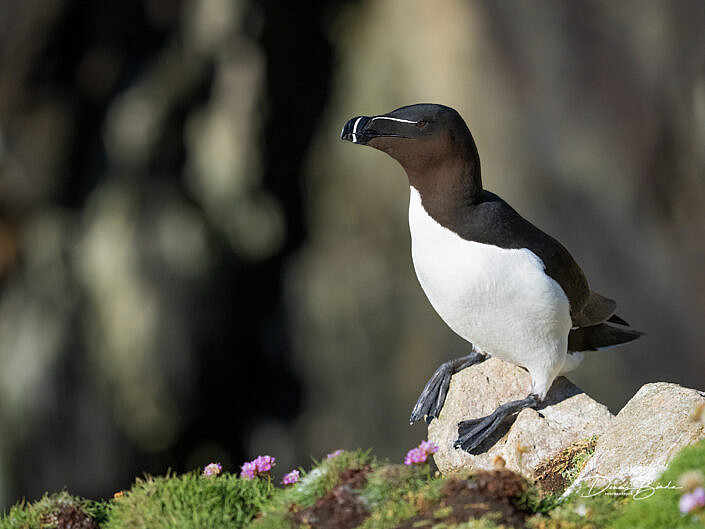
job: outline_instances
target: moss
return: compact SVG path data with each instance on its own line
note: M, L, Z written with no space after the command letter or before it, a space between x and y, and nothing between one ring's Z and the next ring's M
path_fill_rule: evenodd
M268 500L273 488L270 483L262 479L248 480L226 473L216 478L203 477L196 471L181 475L170 475L137 481L130 491L113 500L109 509L109 515L103 529L179 529L194 528L205 529L210 528L237 529L245 526L263 507Z
M573 444L564 450L557 456L539 467L536 485L529 487L517 501L517 505L533 513L544 514L552 511L558 507L562 501L561 494L567 487L573 483L594 452L598 437L594 436Z
M312 506L318 500L334 488L338 483L341 473L347 469L368 467L375 468L379 465L370 455L370 451L345 451L335 457L318 462L314 462L313 468L307 472L300 468L301 478L298 483L285 489L276 489L273 493L268 504L264 506L260 517L252 521L248 527L255 529L286 529L293 526L292 514Z
M54 529L67 514L74 518L80 518L85 527L97 526L94 522L105 519L103 509L105 502L95 502L72 496L66 492L61 492L50 495L45 495L38 501L31 503L22 500L10 508L0 520L0 529Z
M561 475L566 479L568 487L573 484L585 466L587 462L594 453L598 438L598 436L593 436L589 439L587 439L577 444L572 446L572 453L569 462L564 468L560 470Z
M97 502L74 497L66 492L45 496L34 503L20 502L8 510L0 520L0 529L49 529L80 526L86 528L122 529L199 528L295 529L301 525L304 512L342 488L371 516L359 525L360 529L428 528L433 529L506 529L515 511L509 512L504 507L513 505L521 511L518 525L536 529L646 529L705 527L705 520L680 515L678 501L683 491L667 488L655 489L654 494L644 499L603 494L588 497L585 488L564 499L544 492L535 485L508 492L498 485L505 483L492 473L430 478L425 467L380 464L366 451L353 451L315 464L294 487L280 488L263 479L245 480L227 473L215 478L204 478L197 472L137 480L132 489L109 501ZM680 452L656 484L676 486L681 475L692 470L705 471L705 440ZM593 441L564 456L560 468L567 480L574 480L575 469L580 469L592 452ZM484 513L467 511L467 516L486 516L468 520L461 514L470 505L486 504ZM483 489L484 480L497 486ZM489 493L480 499L466 495Z
M424 471L415 467L408 467L401 465L390 465L380 468L369 476L367 485L361 492L361 496L371 512L370 516L359 528L364 529L389 529L393 528L403 521L413 517L422 509L437 501L441 496L442 478L428 480Z
M705 528L705 514L683 516L679 511L678 502L683 490L666 488L655 490L653 495L647 498L633 501L614 522L615 529L654 529L667 527L672 528ZM663 486L678 486L678 480L683 473L690 470L699 470L705 473L705 440L685 448L675 457L656 484Z
M533 513L547 513L556 507L559 503L559 496L552 494L543 494L537 486L530 486L515 502L518 507Z
M538 466L535 472L537 483L542 494L547 495L559 495L574 482L594 452L598 437L597 435L573 444L563 450L556 456Z
M308 507L314 504L316 500L334 488L338 482L340 474L347 469L362 468L368 465L376 466L377 464L370 455L370 450L364 451L359 450L355 451L346 451L335 457L316 463L310 472L303 473L299 483L284 491L280 499L285 503L295 504L302 508Z
M582 489L563 500L556 498L553 507L536 515L527 520L528 527L535 529L599 529L610 527L611 522L625 506L633 501L629 496L600 495L587 497L587 489Z
M112 502L103 500L101 501L85 500L83 507L84 511L94 519L98 525L102 527L105 522L107 521Z
M428 529L511 529L499 522L498 516L490 515L474 520L470 520L456 524L439 524L433 525Z
M681 516L678 507L678 501L683 491L669 488L655 488L649 497L643 497L649 494L650 488L643 488L637 496L623 495L619 496L603 494L588 497L588 491L584 488L550 510L547 516L536 515L529 520L529 526L535 529L599 529L608 527L612 529L692 529L705 527L705 518L698 519L692 516ZM691 470L700 470L705 472L705 440L685 448L675 457L661 477L652 486L677 486L679 478L685 472Z

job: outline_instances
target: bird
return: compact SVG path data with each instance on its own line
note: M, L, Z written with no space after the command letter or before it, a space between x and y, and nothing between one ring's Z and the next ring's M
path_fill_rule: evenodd
M483 444L505 419L526 408L539 408L555 378L578 367L585 353L631 342L645 333L631 329L627 322L616 314L617 302L590 289L586 276L565 247L524 218L499 196L483 188L478 150L467 124L454 108L438 104L421 103L401 107L385 114L353 117L344 124L340 139L382 151L399 162L408 177L410 192L408 220L411 238L411 255L416 276L431 305L449 327L470 344L469 354L442 364L426 383L411 413L410 423L425 419L428 424L441 413L452 375L489 357L494 357L525 368L531 376L531 385L525 398L503 403L487 416L467 419L458 423L458 437L453 446L472 454L482 452Z

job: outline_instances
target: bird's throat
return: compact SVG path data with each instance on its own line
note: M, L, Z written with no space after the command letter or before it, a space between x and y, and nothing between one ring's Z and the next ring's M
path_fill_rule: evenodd
M452 224L460 212L467 211L469 206L478 202L482 192L482 185L479 164L471 160L460 159L454 162L442 164L420 171L406 169L410 185L416 189L420 194L423 207L429 215L442 225L447 227Z

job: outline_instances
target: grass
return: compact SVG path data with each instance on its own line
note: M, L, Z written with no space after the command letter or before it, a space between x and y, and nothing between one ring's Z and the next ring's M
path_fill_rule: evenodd
M420 510L436 501L440 498L443 480L437 477L429 480L425 473L417 468L400 465L392 465L379 468L369 476L367 485L361 492L361 496L371 512L370 516L359 528L364 529L392 529L404 521L418 514Z
M573 484L585 466L587 462L594 453L598 438L598 436L593 436L590 438L585 440L577 445L574 445L570 459L570 462L561 471L561 475L566 479L568 487Z
M567 447L554 457L538 466L535 471L537 485L542 495L560 496L576 479L594 452L597 441L597 435L573 444ZM550 508L550 501L546 506Z
M108 521L102 526L106 529L184 529L192 528L207 529L241 529L268 503L273 487L266 479L241 480L237 475L226 473L217 477L203 477L196 471L181 475L170 475L137 481L130 491L113 500L108 512Z
M338 483L340 474L348 469L378 466L370 455L370 451L356 450L358 451L345 451L335 457L318 462L314 460L314 466L308 473L301 469L301 477L298 483L284 489L275 490L268 504L262 510L261 516L253 521L249 526L253 529L285 529L292 526L291 513L310 507L321 497L334 488Z
M321 497L336 486L340 473L348 469L362 468L376 463L370 455L370 450L364 451L358 450L356 451L346 451L335 457L318 462L314 461L314 468L308 473L302 472L302 477L299 482L291 488L285 489L279 500L284 503L295 504L303 508L313 505L317 499Z
M705 528L705 514L693 515L681 515L678 506L678 501L683 491L676 489L659 489L651 496L645 499L632 502L614 522L614 529L659 529L665 527L677 529ZM657 483L665 486L669 484L677 486L681 475L690 470L699 470L705 473L705 440L694 445L684 448L672 461Z
M284 488L276 487L266 479L247 480L226 472L217 477L205 478L197 471L136 480L130 490L113 499L97 502L72 496L66 491L45 496L33 503L21 501L6 511L0 520L0 529L50 529L72 527L111 529L192 529L222 528L227 529L295 529L295 513L310 507L340 484L341 475L349 475L351 469L363 469L366 478L353 493L371 515L359 525L359 529L393 529L405 523L420 527L451 529L495 529L503 525L491 515L461 523L447 523L449 509L442 491L447 478L428 476L426 467L413 467L378 462L368 451L351 451L314 464L310 471L301 470L302 476L298 484ZM680 515L678 501L683 491L669 488L657 489L649 498L636 500L629 496L600 495L587 498L579 491L564 499L542 493L533 485L518 499L518 506L535 514L526 520L530 529L689 529L705 527L705 517ZM705 471L705 440L681 451L658 481L660 485L676 484L683 473L693 470ZM590 447L573 455L563 469L565 479L574 480L573 468L582 468ZM82 519L83 526L74 522Z
M31 503L22 500L10 508L0 520L0 529L48 529L55 525L54 520L63 512L74 510L89 514L97 522L106 521L106 502L96 502L71 496L68 492L63 491L49 495L45 494L39 501Z
M517 501L517 505L531 512L538 514L545 514L556 508L559 504L560 500L559 496L552 494L541 494L541 493L536 486L530 486Z
M533 529L594 529L611 528L611 522L624 507L632 501L629 496L619 496L601 495L590 497L583 497L586 491L582 490L563 500L556 499L551 509L531 517L528 522L528 526Z
M672 488L655 488L659 486L678 486L679 479L686 471L699 470L705 473L705 440L700 442L685 448L674 458L660 478L653 483L653 494L642 499L634 499L633 495L619 496L603 494L585 498L587 492L584 488L563 501L559 502L543 516L538 515L530 519L529 526L535 529L673 529L705 529L705 513L682 515L678 507L678 502L684 490ZM637 498L648 495L649 489L643 489Z

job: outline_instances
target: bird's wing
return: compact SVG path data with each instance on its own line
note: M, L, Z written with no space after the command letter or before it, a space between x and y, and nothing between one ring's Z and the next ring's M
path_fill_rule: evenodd
M474 205L463 222L452 227L461 237L474 241L510 249L528 249L542 260L545 272L559 284L568 298L573 325L568 338L568 352L602 349L631 341L641 336L642 332L611 326L612 322L626 327L628 323L615 314L617 303L589 289L588 283L582 271L570 254L560 243L537 228L521 216L505 202L494 194L483 191L482 202Z
M583 327L595 325L602 323L611 318L614 323L627 324L617 316L613 319L617 304L614 300L605 297L594 291L590 290L588 299L580 313L573 316L573 325L576 327Z
M571 318L583 320L581 315L591 296L587 280L581 269L563 245L536 227L520 215L504 201L492 193L483 190L481 202L472 207L470 212L460 225L452 228L464 238L487 244L491 244L504 248L518 249L526 248L539 257L543 262L546 274L553 278L561 286L570 303Z
M600 350L616 346L633 341L643 335L644 333L630 329L618 328L605 323L602 323L592 326L573 329L569 332L568 339L568 352L578 352Z

